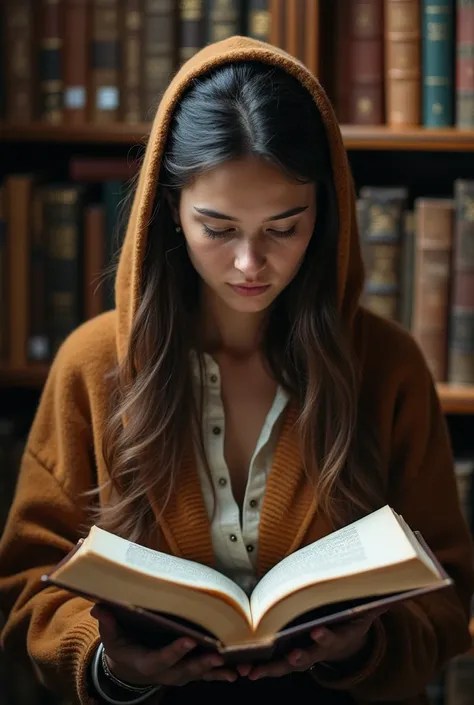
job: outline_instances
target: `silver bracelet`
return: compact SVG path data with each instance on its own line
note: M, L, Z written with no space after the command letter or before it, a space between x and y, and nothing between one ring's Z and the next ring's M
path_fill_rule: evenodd
M140 695L132 700L117 700L106 694L101 687L99 679L99 667L102 663L102 655L105 651L102 642L98 648L94 657L92 665L92 670L91 674L93 684L97 692L103 700L111 705L137 705L143 702L160 689L160 685L146 687L145 693L142 687L139 688ZM136 694L137 690L127 684L121 684L123 683L114 677L113 678L113 682L129 692L133 689Z

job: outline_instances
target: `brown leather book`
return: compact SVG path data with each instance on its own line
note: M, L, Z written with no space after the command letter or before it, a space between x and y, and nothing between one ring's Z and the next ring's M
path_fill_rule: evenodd
M320 56L319 30L320 24L320 0L305 0L304 15L304 62L308 69L312 72L314 76L319 76Z
M27 365L27 345L29 326L30 276L29 268L30 256L31 201L34 179L33 175L25 174L8 175L5 181L6 202L5 200L8 238L7 258L8 270L8 298L9 306L8 317L9 321L8 334L9 353L8 358L11 368L21 369Z
M418 198L415 203L416 229L414 295L412 332L424 354L435 382L446 382L447 372L448 324L451 274L451 261L454 231L454 201L450 199Z
M349 85L349 122L354 124L367 125L383 124L384 120L383 99L383 0L354 0L347 12L350 18L350 37L349 41L350 65L349 78L346 73L345 79Z
M40 90L39 103L39 117L41 121L56 125L61 124L63 120L63 77L62 62L63 44L62 17L64 6L59 0L41 0L39 7L39 35L38 39L39 49L39 86Z
M449 364L448 379L451 383L460 384L474 384L474 181L460 179L455 181L455 190L456 216L455 224L450 321L449 352Z
M306 42L305 29L305 0L286 0L285 9L285 23L284 48L288 53L304 62L305 58L305 46Z
M333 5L323 4L322 10L324 14L324 27L333 29L323 33L320 39L322 57L331 56L330 61L323 61L321 68L323 84L327 90L333 103L338 120L341 125L350 123L349 100L351 90L350 57L351 12L347 11L347 0L334 0Z
M470 0L457 0L456 8L456 124L458 128L474 129L474 2Z
M385 34L385 67L386 105L386 121L390 126L399 127L413 125L419 125L421 120L421 27L420 0L385 0L384 30Z
M204 0L180 0L179 23L179 56L178 60L180 65L184 63L203 47L205 42L205 13Z
M35 23L34 6L32 0L4 0L0 9L3 13L5 51L4 49L5 70L6 120L12 123L28 123L34 120L36 112L35 88L36 74L35 69L37 62L33 60L34 54L34 27Z
M269 0L270 14L270 37L269 42L273 45L285 49L285 0Z
M121 105L120 116L122 121L130 124L139 123L142 118L142 91L143 57L142 51L144 30L143 25L143 0L123 0L122 7L120 30L121 44Z
M159 102L177 65L177 57L179 22L178 4L170 0L144 0L144 46L143 93L144 91L143 119L148 121L152 120Z
M64 6L64 21L63 30L64 42L63 46L64 84L64 120L67 125L76 126L86 124L88 117L90 98L88 82L90 71L90 42L92 29L91 24L91 4L82 0L69 0Z
M119 36L119 0L92 0L92 70L91 81L92 85L91 100L91 120L98 123L111 123L119 120L120 97L119 74L120 61Z
M84 316L85 320L95 317L105 310L104 288L101 281L105 264L105 207L101 204L90 204L85 208L84 221L84 280L83 284L84 296Z

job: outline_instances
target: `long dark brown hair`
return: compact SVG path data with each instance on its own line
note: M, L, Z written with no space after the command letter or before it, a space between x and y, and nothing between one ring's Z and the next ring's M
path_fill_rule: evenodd
M297 80L280 69L253 61L224 65L195 81L180 101L172 120L162 163L143 270L141 298L132 327L127 355L115 374L116 397L103 439L103 453L115 490L113 501L99 510L102 527L136 541L145 540L154 522L148 496L153 493L161 510L179 485L183 454L190 443L190 428L199 429L199 409L195 400L189 357L196 344L193 334L199 299L199 278L189 260L182 234L176 234L168 197L178 202L180 189L201 173L231 159L252 154L279 166L292 178L317 184L317 217L314 232L299 272L269 310L264 335L265 356L273 377L287 390L300 407L298 427L301 440L302 457L307 474L314 481L319 507L336 526L381 505L383 489L376 458L376 447L359 411L359 368L337 305L338 211L325 129L313 99Z

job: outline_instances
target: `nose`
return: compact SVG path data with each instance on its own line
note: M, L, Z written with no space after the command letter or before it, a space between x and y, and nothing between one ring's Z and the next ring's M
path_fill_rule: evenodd
M238 270L249 280L255 279L262 271L266 265L266 256L257 243L249 240L239 243L235 256L234 266Z

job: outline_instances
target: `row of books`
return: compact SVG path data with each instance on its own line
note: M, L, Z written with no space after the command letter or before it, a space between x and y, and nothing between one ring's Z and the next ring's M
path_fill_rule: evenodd
M365 306L384 317L398 322L411 331L424 353L435 381L464 385L474 385L474 180L459 179L454 182L453 193L444 198L419 197L410 202L408 189L404 187L390 188L365 186L359 190L357 204L360 238L366 273L363 301Z
M269 41L269 0L3 0L4 47L3 77L5 86L3 112L5 120L12 123L40 122L73 125L116 122L135 123L151 120L158 102L171 77L178 67L204 45L237 34L245 34Z
M388 124L392 126L421 125L431 129L453 126L465 129L474 129L474 2L470 0L341 0L334 0L331 20L334 30L330 40L333 45L333 73L328 85L340 123L371 124ZM324 63L328 58L323 51ZM332 51L328 41L328 52Z
M118 230L121 214L127 202L124 185L127 179L120 180L114 168L115 178L101 180L92 167L88 180L57 182L38 174L12 174L6 176L0 186L0 286L5 293L0 311L0 360L16 369L22 369L32 362L49 362L65 338L82 322L114 307L113 276L105 276L118 246ZM71 172L75 170L75 161L70 161Z

